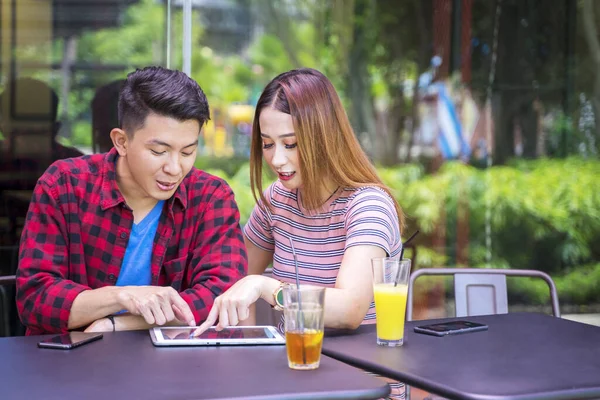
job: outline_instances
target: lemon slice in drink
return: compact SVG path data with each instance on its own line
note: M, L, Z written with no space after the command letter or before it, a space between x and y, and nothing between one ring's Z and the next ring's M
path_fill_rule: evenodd
M303 339L305 348L306 347L314 347L319 346L323 339L323 331L321 331L313 329L306 329L303 334Z

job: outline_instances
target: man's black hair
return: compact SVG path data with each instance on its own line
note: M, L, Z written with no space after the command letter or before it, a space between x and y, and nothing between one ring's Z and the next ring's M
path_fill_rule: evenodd
M183 72L156 66L136 70L129 74L121 90L118 105L119 126L130 135L144 126L145 121L149 113L153 113L183 121L194 119L198 121L201 128L210 118L209 106L205 94L197 83Z

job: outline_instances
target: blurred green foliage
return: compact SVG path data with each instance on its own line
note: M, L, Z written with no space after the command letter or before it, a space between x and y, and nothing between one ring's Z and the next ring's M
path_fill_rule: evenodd
M432 233L445 213L446 225L450 226L460 219L469 220L469 265L480 265L486 261L485 240L485 213L487 208L491 209L492 257L493 264L504 264L514 268L533 268L548 272L557 272L600 259L600 250L596 244L600 236L600 161L569 158L564 160L541 159L533 161L522 161L509 166L500 166L482 170L457 162L446 163L436 175L423 175L417 180L409 174L405 181L394 179L393 174L381 173L385 182L393 188L397 198L408 216L423 233ZM400 167L399 171L410 171L410 167ZM447 242L454 242L451 235Z
M536 269L550 273L556 281L561 301L583 304L594 301L600 303L600 245L600 173L600 161L568 158L563 160L544 159L516 162L509 166L501 166L483 170L458 162L447 162L435 175L426 175L424 169L417 165L404 165L394 168L378 168L381 177L392 190L408 218L409 227L406 233L418 228L421 232L418 249L418 267L452 266L456 264L450 245L441 252L430 247L428 238L445 217L447 227L455 226L459 218L468 223L469 235L468 264L475 267L486 267L487 250L485 246L485 215L487 206L491 211L492 250L490 266L496 268ZM242 217L242 223L245 223L255 203L250 191L248 166L245 162L234 173L206 168L209 163L204 159L196 164L227 180L234 190ZM543 302L548 291L543 282L516 280L511 285L517 298L536 303ZM455 243L453 229L447 229L446 240L449 244Z
M553 276L561 304L568 304L585 305L596 304L600 302L600 263L599 263L579 267L559 276ZM549 290L547 284L543 281L539 279L533 279L513 278L507 280L508 290L512 300L519 303L536 304L550 304Z
M492 249L489 266L507 268L532 268L549 272L555 277L561 298L577 303L598 301L600 276L600 245L600 205L599 162L577 158L561 160L521 161L483 171L458 162L448 162L435 175L427 175L421 165L403 165L391 168L378 168L385 183L391 187L408 218L407 233L419 228L418 267L451 266L456 264L455 245L458 220L468 224L469 238L468 265L480 267L487 265L488 253L485 244L486 209L491 210ZM296 2L292 8L302 11L300 19L280 11L283 23L275 30L271 25L276 19L269 13L276 9L270 1L253 0L264 12L259 15L265 28L241 55L219 54L204 44L200 12L194 9L192 77L199 82L209 99L214 120L231 103L252 104L266 83L277 74L298 66L316 67L329 75L352 117L352 83L360 82L351 67L364 61L366 93L386 105L394 104L394 96L406 103L405 112L412 103L402 88L405 81L418 77L429 62L416 54L430 42L415 34L423 12L415 12L423 3L377 2L377 14L339 13L346 8L332 6L333 2ZM68 121L71 128L65 141L72 145L89 147L91 139L90 104L97 87L116 79L123 79L133 68L165 63L165 5L153 0L142 0L127 8L118 27L96 30L86 30L77 39L76 61L93 65L106 65L112 67L102 71L78 71L72 76L68 102L61 102L59 115ZM247 220L255 202L250 190L248 164L242 159L202 158L197 163L198 167L226 179L234 190L243 222ZM561 154L561 138L566 131L571 139L566 153L577 154L576 147L582 140L571 118L560 114L552 127L546 142L550 156ZM64 40L57 38L52 43L20 49L19 61L39 62L39 54L51 54L52 63L60 63L64 55ZM180 8L173 8L171 66L181 66L182 17ZM537 302L547 290L536 283L516 283L515 290L523 297ZM41 69L32 75L49 82L60 94L62 77ZM444 226L447 246L443 249L435 249L429 244L436 227ZM274 178L266 176L265 187ZM361 49L357 37L365 40ZM475 69L473 80L477 83L478 75Z

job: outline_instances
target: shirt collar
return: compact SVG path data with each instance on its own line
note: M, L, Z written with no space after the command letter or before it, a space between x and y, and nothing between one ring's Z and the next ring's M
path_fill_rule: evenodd
M102 187L100 203L102 210L117 206L121 203L125 203L125 200L118 186L117 181L116 163L119 156L117 150L113 147L109 152L105 153L103 164L101 168L101 187ZM172 198L168 200L169 209L172 210L173 204L176 198L179 201L183 209L187 209L187 189L185 184L188 179L187 176L179 186Z

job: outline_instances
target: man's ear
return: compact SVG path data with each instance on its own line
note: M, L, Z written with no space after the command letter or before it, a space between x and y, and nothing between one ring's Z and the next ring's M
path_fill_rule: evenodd
M110 131L110 136L114 146L117 150L120 156L123 157L127 155L127 151L129 143L129 139L125 131L119 128L115 128Z

